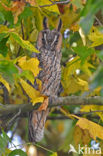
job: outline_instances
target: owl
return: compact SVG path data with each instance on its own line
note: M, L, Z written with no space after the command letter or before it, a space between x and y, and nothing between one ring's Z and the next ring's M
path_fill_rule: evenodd
M38 76L38 79L40 79L42 83L41 95L42 94L46 96L49 97L57 96L59 88L61 77L61 65L60 65L62 54L61 54L62 36L60 32L61 26L62 26L62 22L60 18L57 28L52 30L49 29L48 26L47 18L45 17L44 16L43 23L43 30L39 32L37 40L37 44L36 46L40 53L38 54L33 53L32 55L33 57L37 57L40 62L40 65L39 65L42 70L40 72ZM29 113L29 140L32 142L38 142L43 138L44 134L44 128L47 116L48 116L49 112L49 108L45 109L47 110L40 110L42 111L34 110ZM34 87L38 88L37 84L35 83Z

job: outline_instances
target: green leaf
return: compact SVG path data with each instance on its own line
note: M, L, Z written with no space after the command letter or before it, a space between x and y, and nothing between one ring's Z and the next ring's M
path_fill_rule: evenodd
M0 41L4 38L8 36L8 34L6 33L1 33L0 36Z
M90 87L92 88L90 89L94 89L98 87L103 87L103 69L102 65L100 65L94 75L92 83Z
M9 82L12 83L13 82L13 78L14 74L18 74L18 70L17 69L13 63L6 60L1 60L0 63L0 72L5 79Z
M4 131L2 129L2 135L0 137L0 154L4 153L5 151L6 146L7 148L8 141L10 141L10 139Z
M79 57L80 55L81 63L82 64L86 61L87 57L96 52L95 51L95 50L91 48L89 48L86 46L78 46L73 48L76 54L77 53Z
M0 43L0 52L5 58L8 52L8 47L6 46L6 42L7 42L9 37L5 37L7 38L3 38Z
M33 12L32 11L29 7L25 7L23 12L20 14L19 19L22 20L20 19L25 19L25 20L29 17L33 15Z
M23 40L20 36L18 36L20 35L15 32L12 32L10 33L11 35L14 39L21 47L26 49L32 52L40 53L39 52L29 41L27 41Z
M82 28L85 34L88 34L92 25L93 25L94 17L97 12L101 9L103 8L103 1L101 0L96 1L92 0L88 0L85 7L84 8L81 13L80 25Z
M89 13L86 17L82 17L80 21L80 25L82 28L85 34L88 34L93 24L94 20L94 16L91 16Z
M8 141L11 142L11 140L8 136L4 131L3 129L2 132L3 138L8 144Z
M82 9L83 7L81 0L72 0L72 4L76 6L78 8Z
M97 55L103 62L103 51L102 49L100 53L97 53Z
M20 149L15 149L17 150L13 150L8 156L17 156L15 155L22 156L27 156L27 154L23 151Z
M5 18L5 20L9 22L10 26L9 24L9 28L11 26L12 27L14 23L14 20L13 15L11 11L7 11L3 10L3 14Z
M4 16L2 12L0 12L0 24L5 21L5 20Z

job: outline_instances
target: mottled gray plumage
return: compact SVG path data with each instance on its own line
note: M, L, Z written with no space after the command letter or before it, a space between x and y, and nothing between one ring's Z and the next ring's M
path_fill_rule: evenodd
M44 30L41 31L38 36L37 43L37 48L40 52L37 56L40 62L40 66L42 69L39 74L38 77L42 82L42 88L41 93L49 97L52 96L57 96L58 91L60 83L61 75L61 69L60 65L61 57L61 52L62 36L60 32L59 33L61 26L61 19L59 22L57 29L51 30L48 28L47 24L47 20L45 17L43 21ZM29 137L30 141L36 142L40 141L43 137L44 133L44 129L46 118L49 112L49 111L48 107L46 111L34 111L30 112L29 117ZM32 55L35 57L35 54Z

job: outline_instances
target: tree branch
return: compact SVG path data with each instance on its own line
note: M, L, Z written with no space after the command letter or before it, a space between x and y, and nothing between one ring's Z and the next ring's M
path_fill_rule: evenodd
M71 1L70 0L62 1L56 1L48 0L52 3L50 4L42 5L38 6L42 8L43 7L47 7L57 4L64 4L62 5L67 4Z
M76 105L74 106L83 105L103 105L103 97L98 96L90 97L74 96L68 96L66 97L51 97L49 104L48 108L49 107L50 108L60 106L69 105L67 106ZM13 104L4 105L0 105L0 118L4 117L9 116L12 114L16 114L17 112L21 111L20 115L23 115L21 114L26 113L34 109L35 110L37 110L39 108L40 104L41 103L39 103L34 106L33 107L31 103L27 103L29 104L17 104L13 105Z

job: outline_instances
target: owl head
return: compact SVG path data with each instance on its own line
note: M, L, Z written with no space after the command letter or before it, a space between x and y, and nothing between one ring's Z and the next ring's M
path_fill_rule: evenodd
M60 18L58 24L58 25L56 29L50 30L48 27L47 19L45 16L43 22L43 27L44 29L39 33L37 43L37 47L40 51L41 48L43 48L47 50L53 50L60 51L62 42L62 36L60 32L61 26L62 26L62 22Z

